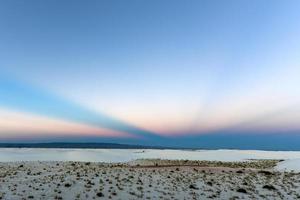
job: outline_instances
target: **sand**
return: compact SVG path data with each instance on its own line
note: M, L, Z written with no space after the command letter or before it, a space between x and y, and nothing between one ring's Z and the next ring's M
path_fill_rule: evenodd
M26 162L6 162L0 163L0 197L3 199L64 199L68 200L79 199L295 199L300 198L300 173L284 172L280 172L273 168L281 163L277 160L256 160L245 162L190 161L188 160L155 160L143 159L119 164L115 164L84 162L40 162L36 161Z
M295 171L300 172L300 151L272 151L250 150L182 150L160 149L63 149L31 148L0 148L0 162L36 161L67 161L90 162L101 162L112 163L127 162L139 159L168 159L172 160L183 159L193 160L212 161L235 162L245 161L253 159L267 159L286 160L277 167L277 170L284 171Z

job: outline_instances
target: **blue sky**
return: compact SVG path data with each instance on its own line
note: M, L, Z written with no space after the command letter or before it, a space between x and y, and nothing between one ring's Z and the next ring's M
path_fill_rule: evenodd
M1 141L35 141L42 136L46 140L58 140L70 141L76 138L103 141L123 141L131 143L150 143L162 145L176 144L189 145L218 144L217 135L228 135L228 144L233 146L229 135L248 138L268 137L268 134L283 136L289 140L281 140L287 145L292 137L298 137L300 128L300 56L300 1L253 0L239 1L235 0L221 1L137 1L41 1L0 1L0 93L1 137ZM47 131L47 127L60 123L60 129ZM103 128L98 135L86 133ZM30 122L31 126L20 130L19 127ZM77 135L67 134L67 130L78 131ZM253 139L248 146L258 148ZM18 84L19 91L9 92ZM116 137L114 132L107 135L106 131L119 131ZM128 138L121 137L122 133L132 135ZM104 120L103 115L114 122ZM10 121L4 120L8 114Z

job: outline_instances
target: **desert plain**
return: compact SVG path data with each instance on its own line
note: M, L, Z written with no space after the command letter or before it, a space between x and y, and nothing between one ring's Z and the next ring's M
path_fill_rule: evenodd
M292 171L280 171L275 168L282 160L267 159L251 160L239 162L206 161L186 160L145 159L139 159L131 161L119 163L56 161L36 161L4 162L0 163L0 199L22 200L29 199L63 199L67 200L94 199L171 199L232 199L300 199L300 173Z

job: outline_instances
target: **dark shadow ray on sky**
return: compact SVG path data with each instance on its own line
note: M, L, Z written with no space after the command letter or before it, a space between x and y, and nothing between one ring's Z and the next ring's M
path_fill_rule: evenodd
M264 132L262 131L254 133L250 131L219 131L213 133L194 135L187 135L179 137L173 138L169 138L167 142L163 144L171 147L182 148L190 148L213 149L233 149L256 150L295 150L300 151L300 131L282 131Z
M61 97L57 96L37 87L32 86L23 82L18 81L14 80L1 76L0 77L0 106L7 108L25 112L29 112L53 118L57 118L91 125L99 127L106 128L131 134L140 137L140 139L152 139L159 140L160 136L158 134L139 128L108 115L90 110L82 106L65 99Z
M115 143L135 145L152 146L166 146L163 144L167 144L168 140L167 138L161 138L160 140L150 139L146 139L148 140L138 138L114 137L104 136L88 135L90 134L84 135L74 134L74 135L62 133L60 134L57 133L53 134L49 133L45 134L33 134L29 132L25 133L23 133L22 136L15 136L11 137L10 135L7 135L7 137L1 137L0 142L3 143L44 143L55 142L74 143Z
M219 132L224 131L232 131L239 130L241 131L246 129L247 131L247 128L251 128L251 126L255 128L255 125L265 120L272 119L272 117L276 117L287 113L290 112L296 112L295 109L297 108L300 108L300 104L298 103L299 104L295 104L284 107L279 109L275 109L271 111L270 111L260 114L257 115L247 119L244 119L243 121L235 123L218 130ZM192 132L198 132L196 131L195 130L195 124L199 123L196 121L200 119L198 117L197 120L195 120L194 126L193 126L188 130L193 133L191 134L196 134ZM211 106L208 101L207 101L205 109L207 110L212 107ZM212 132L208 132L213 134L216 131L210 131ZM298 109L297 113L298 111L298 114L300 110Z
M253 134L252 132L224 131L222 132L216 132L212 134L192 135L188 135L174 138L170 137L150 142L144 140L123 138L100 137L94 136L75 136L63 135L57 136L47 135L34 137L33 139L25 137L23 138L16 138L3 140L2 142L28 142L30 143L34 142L38 143L43 142L65 142L94 143L100 142L127 144L137 145L154 146L178 148L211 149L232 149L255 150L300 150L300 134L296 131L283 132L277 131L270 133L261 132Z
M283 108L273 110L253 117L249 119L247 119L239 123L233 125L225 129L233 130L237 129L241 129L239 130L249 127L251 128L251 126L255 128L255 125L266 120L271 119L271 121L273 117L277 117L285 114L290 112L297 112L299 113L300 111L299 109L296 111L296 107L297 108L300 108L300 104L293 104L295 105L290 105ZM300 129L300 126L299 127ZM288 130L288 127L287 128Z

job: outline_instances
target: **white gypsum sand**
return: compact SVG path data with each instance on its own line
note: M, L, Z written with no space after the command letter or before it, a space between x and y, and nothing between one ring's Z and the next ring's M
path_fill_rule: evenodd
M0 162L29 161L71 161L94 162L105 162L109 163L126 162L138 159L168 159L199 160L222 161L230 161L234 162L239 161L243 161L251 159L269 159L286 160L280 164L276 169L290 171L292 170L300 172L300 151L269 151L247 150L193 150L195 151L187 150L168 150L146 149L63 149L17 148L0 148Z
M296 199L300 197L300 173L278 172L274 171L272 167L279 161L272 160L268 160L245 162L227 162L225 163L213 161L159 160L138 160L125 164L113 164L82 162L40 162L36 161L26 162L12 162L0 163L0 198L5 199L63 199L67 200L92 199L195 199Z

